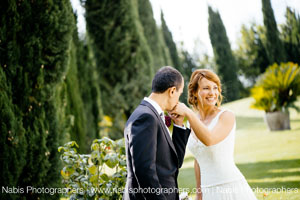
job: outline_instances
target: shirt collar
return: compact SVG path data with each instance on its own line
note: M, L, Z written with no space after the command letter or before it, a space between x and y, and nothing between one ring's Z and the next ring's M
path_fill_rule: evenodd
M157 102L147 97L144 97L144 100L151 104L155 109L158 113L160 115L162 112L163 114L163 111Z

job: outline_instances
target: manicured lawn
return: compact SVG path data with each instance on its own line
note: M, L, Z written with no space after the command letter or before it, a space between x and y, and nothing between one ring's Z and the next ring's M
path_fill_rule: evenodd
M250 108L251 98L247 98L223 105L223 107L231 110L236 114L237 126L235 149L235 161L238 167L244 175L252 188L258 188L256 195L258 199L283 200L296 200L300 199L300 114L291 109L291 130L285 131L269 132L266 125L263 120L264 112L256 110ZM195 181L193 165L194 160L192 154L187 150L186 156L183 166L180 171L179 178L179 188L190 188L191 191L195 186ZM284 188L297 189L292 191L285 190L284 192L270 192L266 190L271 188L280 189ZM297 104L300 105L300 100Z

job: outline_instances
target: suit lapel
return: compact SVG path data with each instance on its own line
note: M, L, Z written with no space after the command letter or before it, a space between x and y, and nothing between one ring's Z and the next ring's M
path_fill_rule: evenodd
M148 102L144 100L141 103L141 105L144 105L150 108L156 116L157 117L160 124L163 130L163 132L170 146L173 150L176 156L177 156L177 153L174 145L170 136L169 131L168 131L166 126L158 113L154 107Z

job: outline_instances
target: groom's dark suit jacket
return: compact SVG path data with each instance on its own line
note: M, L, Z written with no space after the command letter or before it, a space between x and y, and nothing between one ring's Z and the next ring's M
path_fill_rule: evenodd
M124 133L125 138L127 162L127 171L128 171L125 191L123 197L124 200L146 199L155 200L166 199L171 200L175 200L179 199L177 182L178 170L182 165L184 157L186 145L190 133L190 129L182 129L175 126L173 129L172 140L167 129L154 107L147 101L143 100L139 106L135 110L127 121Z

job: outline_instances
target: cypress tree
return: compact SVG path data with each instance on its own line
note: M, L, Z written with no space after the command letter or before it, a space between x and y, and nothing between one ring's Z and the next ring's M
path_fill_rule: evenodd
M151 90L151 78L154 73L152 67L152 58L150 49L147 44L138 16L138 9L136 0L116 0L118 1L105 0L100 2L96 0L87 0L85 3L86 12L87 30L93 41L97 63L97 69L99 74L102 102L104 114L108 115L113 118L114 122L113 127L116 129L110 131L115 132L110 135L113 138L122 137L124 125L126 119L140 102L143 97L149 94Z
M86 148L85 151L89 151L91 143L95 138L99 138L100 129L99 122L101 122L102 117L101 98L100 90L99 85L98 72L96 68L96 62L92 48L91 43L87 34L85 40L79 40L77 30L74 36L74 43L76 47L77 74L78 84L83 105L83 112L85 120L85 132L84 139Z
M300 64L300 18L299 14L296 14L295 11L288 7L287 6L285 17L286 17L286 21L284 25L282 27L282 36L287 57L287 60L290 61Z
M151 50L153 58L154 70L157 71L160 67L173 64L171 62L168 48L166 46L165 42L161 36L160 30L157 26L154 18L151 4L149 0L138 0L139 16L139 18L143 27L143 31L145 36L147 40L147 42Z
M209 34L211 42L213 49L215 59L218 70L218 74L220 75L222 82L225 96L226 100L230 101L235 100L239 98L239 82L237 76L237 66L236 61L232 53L229 41L227 36L225 27L219 14L219 12L214 12L210 6L208 7L209 15Z
M3 129L11 129L11 134L16 134L20 145L15 148L16 152L22 149L20 157L20 162L22 162L25 153L26 162L17 166L15 165L17 161L12 161L19 153L12 153L12 158L4 157L5 162L11 162L4 165L9 166L9 174L13 174L12 182L6 184L18 186L25 188L28 186L39 187L56 187L60 184L59 163L59 156L57 150L59 144L60 132L58 132L59 123L57 119L57 112L55 92L56 87L61 83L68 66L68 51L74 26L74 22L72 14L72 9L69 1L63 1L53 0L49 1L2 1L0 19L1 24L0 29L0 65L5 75L1 72L1 82L6 76L7 88L4 84L5 92L1 98L6 98L6 112L10 112L9 117L7 113L1 116L7 116L13 121L5 123L6 127L2 125ZM24 194L17 194L18 199L25 198L35 199L39 197L41 199L57 199L58 195L41 194L33 193L26 193ZM2 155L10 156L12 144L2 142L4 145ZM3 170L1 173L2 178L7 172ZM23 142L22 135L24 135L25 142ZM17 172L12 172L15 168Z
M282 42L279 37L279 32L277 28L277 24L274 15L270 0L262 0L262 8L264 25L266 29L266 48L271 65L275 62L279 64L280 62L284 62L286 61L286 57L284 47Z
M163 34L162 29L161 27L157 27L158 31L159 42L160 40L162 44L164 50L163 51L162 57L163 57L165 64L165 65L172 66L173 66L173 62L172 61L170 52L168 47L167 46L165 41L164 38Z
M16 187L19 177L21 173L26 162L26 151L27 143L25 139L25 131L22 124L22 120L19 115L18 109L12 102L12 97L10 84L7 79L1 65L0 67L0 117L1 121L0 128L1 135L0 136L0 171L1 187L7 188L7 187L11 188ZM2 192L1 196L5 199L18 199L16 195Z
M177 48L172 36L172 34L168 27L164 18L164 15L162 11L161 13L161 17L162 29L163 37L167 46L169 50L171 59L174 67L182 73L183 73L183 70L181 64L180 57L179 59Z
M95 138L99 137L100 128L98 124L101 120L101 105L98 75L96 68L94 56L88 40L80 40L78 36L78 31L74 28L73 39L71 45L69 64L63 85L65 85L63 93L66 92L65 96L61 97L66 103L63 118L67 118L67 120L62 119L64 125L68 126L69 140L75 140L79 146L79 152L86 153L90 151L90 145ZM74 15L75 21L76 19L76 15Z
M196 59L186 50L182 49L180 52L182 57L182 65L183 73L186 77L186 78L189 83L189 79L192 73L198 66L196 62Z
M0 173L1 187L10 187L17 186L18 180L26 163L27 143L20 113L18 106L14 105L13 89L14 83L10 80L16 73L16 68L14 66L18 59L19 54L15 39L13 40L14 36L19 28L19 18L16 9L16 2L2 2L0 9L0 122L0 134L1 132L0 141ZM0 195L5 199L18 199L18 195L3 193Z
M184 78L185 86L183 92L183 93L180 98L180 101L183 102L187 102L188 87L187 87L190 77L191 73L186 70L183 65L184 63L186 67L187 61L186 59L185 61L187 54L187 52L183 52L183 56L181 59L179 56L175 42L174 42L172 34L168 27L164 18L163 12L161 12L161 16L162 28L161 26L163 37L167 46L169 50L171 59L173 64L173 67L180 71Z
M72 140L76 141L79 146L79 151L82 152L87 152L84 150L88 149L87 145L85 140L87 127L86 126L86 121L83 102L82 100L80 91L79 86L78 76L79 76L78 72L77 59L77 46L75 46L74 42L72 42L70 56L70 60L67 74L66 75L66 82L68 98L67 100L68 104L67 113L72 118L71 129L70 131L71 135L71 140Z
M187 50L181 49L180 53L181 57L182 69L183 70L182 74L184 78L184 82L185 86L182 94L180 98L181 101L187 103L188 95L188 84L190 80L191 75L192 73L198 66L195 60L190 54Z

